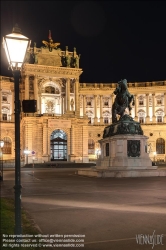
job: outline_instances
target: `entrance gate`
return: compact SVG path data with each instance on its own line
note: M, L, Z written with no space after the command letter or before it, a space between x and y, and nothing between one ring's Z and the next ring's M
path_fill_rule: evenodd
M67 138L66 133L62 130L59 129L54 131L53 132L51 135L50 145L51 153L51 161L67 161Z

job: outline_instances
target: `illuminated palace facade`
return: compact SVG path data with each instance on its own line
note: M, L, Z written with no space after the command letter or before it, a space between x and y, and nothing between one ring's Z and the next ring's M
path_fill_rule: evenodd
M61 160L73 162L89 162L89 160L95 160L100 154L100 145L98 141L102 138L103 132L105 127L112 123L111 111L115 96L113 93L117 85L116 83L80 83L79 78L83 71L79 67L79 56L74 48L74 52L69 52L67 46L65 51L58 49L50 49L49 46L38 48L35 45L27 54L25 63L21 73L20 86L20 100L37 100L37 108L35 113L24 113L22 106L20 115L21 129L21 156L23 160L28 158L28 163L34 162L38 163L56 160ZM147 147L151 160L166 161L166 154L165 150L166 142L166 81L160 81L158 82L138 82L128 83L129 92L135 96L135 106L132 108L131 115L135 120L140 122L145 135L149 137ZM4 160L14 159L15 142L14 127L14 84L12 78L0 76L0 104L1 138L4 142L3 153ZM24 149L29 150L29 155L25 157Z

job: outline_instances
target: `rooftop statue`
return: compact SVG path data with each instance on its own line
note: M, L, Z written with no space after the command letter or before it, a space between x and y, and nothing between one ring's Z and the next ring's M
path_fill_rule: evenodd
M115 100L112 107L112 123L118 122L117 121L117 114L120 115L120 118L124 116L126 108L128 108L130 114L131 109L132 109L130 105L132 101L132 105L136 104L135 103L134 101L134 97L133 95L129 93L127 86L127 81L128 80L124 79L120 81L119 80L117 88L115 89L114 93L116 96Z
M53 49L57 49L57 45L58 46L61 44L59 43L53 43L53 41L51 36L51 32L49 29L49 35L48 39L49 37L49 42L43 40L42 42L47 48L48 46L50 53L52 50Z

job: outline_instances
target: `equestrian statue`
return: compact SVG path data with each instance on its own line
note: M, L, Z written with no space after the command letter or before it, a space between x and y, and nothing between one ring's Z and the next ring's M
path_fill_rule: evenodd
M120 81L119 80L118 85L114 92L113 92L116 96L115 100L112 106L112 123L116 123L117 121L117 115L120 115L120 118L123 117L126 112L126 108L128 108L130 114L131 109L132 111L131 102L132 102L133 107L135 104L134 97L133 95L129 93L127 86L127 81L128 80L124 79Z

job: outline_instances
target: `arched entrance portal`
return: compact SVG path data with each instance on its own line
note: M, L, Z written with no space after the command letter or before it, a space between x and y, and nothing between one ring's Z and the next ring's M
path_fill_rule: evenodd
M61 160L66 161L67 161L67 136L65 132L62 130L58 129L54 131L53 131L50 138L50 142L51 156L51 161Z

